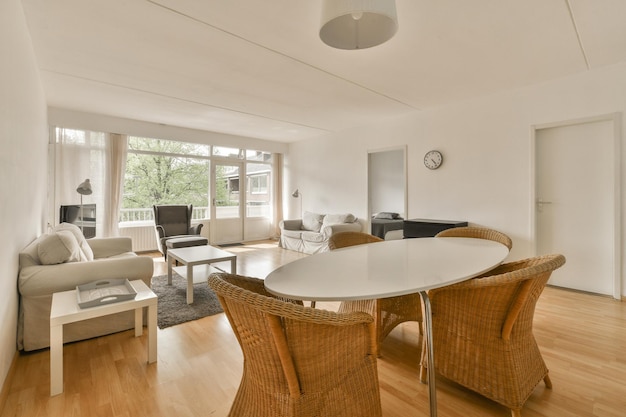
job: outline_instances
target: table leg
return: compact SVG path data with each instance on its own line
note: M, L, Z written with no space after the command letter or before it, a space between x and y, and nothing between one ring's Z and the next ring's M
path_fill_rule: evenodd
M234 259L231 259L231 274L235 274L237 273L236 270L236 258L232 258Z
M157 303L155 299L155 302L150 304L148 308L148 363L153 363L157 361Z
M142 335L143 331L143 308L138 308L134 310L135 314L135 337L139 337Z
M168 256L167 263L167 271L168 281L168 285L171 285L172 283L172 269L174 260L172 256Z
M63 392L63 325L50 326L50 395L52 396L60 394Z
M187 264L187 304L192 304L193 302L193 266L189 264Z
M437 417L436 385L433 344L431 307L427 292L421 290L420 295L424 305L424 335L426 343L427 356L428 372L429 399L430 417Z

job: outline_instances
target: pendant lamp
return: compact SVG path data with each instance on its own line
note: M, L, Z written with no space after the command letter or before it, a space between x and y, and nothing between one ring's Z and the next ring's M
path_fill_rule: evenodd
M391 39L397 31L398 27L395 0L323 0L321 26L319 34L322 41L332 47L347 50L364 49L379 45Z

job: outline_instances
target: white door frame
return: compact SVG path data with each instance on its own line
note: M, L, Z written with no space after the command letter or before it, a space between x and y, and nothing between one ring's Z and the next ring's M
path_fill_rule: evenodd
M621 151L621 113L610 113L586 118L576 119L552 123L540 124L531 126L531 147L530 151L531 171L531 193L529 201L530 205L531 227L530 234L533 247L533 253L537 254L537 235L536 200L536 183L537 179L536 164L537 131L543 129L568 126L601 121L611 121L613 125L614 176L613 191L613 200L614 204L613 211L614 215L613 222L614 226L613 231L613 298L621 300L622 276L622 264L621 243L622 239L621 230L621 162L622 158Z
M239 212L237 219L241 230L241 236L236 241L238 242L243 241L244 233L244 209L246 205L246 178L245 165L244 161L238 160L214 158L211 163L210 176L211 191L210 192L210 244L217 244L234 243L234 241L228 240L224 240L220 234L217 225L220 221L216 215L216 207L215 203L216 193L216 169L217 165L221 165L238 166L239 168ZM226 219L222 221L233 221L236 219Z

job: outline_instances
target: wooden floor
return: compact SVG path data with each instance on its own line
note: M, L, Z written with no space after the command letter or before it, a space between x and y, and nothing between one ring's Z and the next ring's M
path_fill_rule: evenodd
M5 388L6 404L0 416L122 416L126 417L153 416L226 416L240 381L242 362L240 349L224 315L220 314L158 331L158 363L146 364L146 335L135 339L133 330L64 346L65 393L49 398L49 350L20 354ZM553 390L547 390L541 383L535 390L522 412L523 417L626 416L626 304L608 298L547 287L538 304L535 319L535 333L553 382ZM418 383L418 357L420 342L416 323L406 323L396 328L382 345L382 357L378 363L384 417L428 416L428 386ZM510 416L507 409L438 377L439 417L469 417ZM298 259L303 255L277 248L275 243L262 243L227 249L238 254L238 273L262 277L279 265ZM155 257L155 275L166 273L166 268L162 258ZM317 307L336 308L335 303L321 304Z

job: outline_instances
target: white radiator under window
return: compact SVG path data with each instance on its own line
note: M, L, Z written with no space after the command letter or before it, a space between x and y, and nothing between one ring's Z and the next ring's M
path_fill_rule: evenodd
M130 237L132 240L132 248L134 252L153 251L157 251L158 249L154 225L145 225L139 226L126 227L120 226L120 236Z

